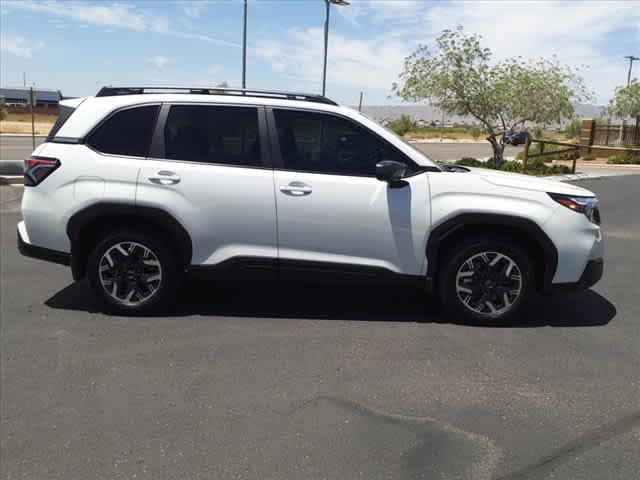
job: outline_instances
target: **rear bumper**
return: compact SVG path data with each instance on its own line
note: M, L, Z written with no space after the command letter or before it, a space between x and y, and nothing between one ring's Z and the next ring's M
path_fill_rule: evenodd
M24 256L68 266L71 264L71 254L36 246L25 242L23 239L19 229L17 230L17 244L19 252Z
M572 291L586 289L594 285L602 278L604 267L604 262L603 258L589 260L579 280L573 283L560 283L552 285L552 292Z

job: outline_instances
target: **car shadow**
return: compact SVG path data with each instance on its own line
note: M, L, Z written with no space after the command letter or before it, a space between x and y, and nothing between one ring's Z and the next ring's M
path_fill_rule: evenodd
M467 324L446 316L436 299L415 288L371 286L333 286L318 284L296 284L276 283L267 287L258 285L236 285L189 280L171 307L153 317L169 317L194 315L236 317L310 319L368 321L429 322ZM607 325L617 314L615 306L593 289L579 292L554 296L540 296L532 299L531 304L516 318L507 322L474 323L475 326L532 328L545 326L562 327L587 327ZM91 312L100 312L100 305L93 299L87 280L70 285L46 300L45 304L51 308Z

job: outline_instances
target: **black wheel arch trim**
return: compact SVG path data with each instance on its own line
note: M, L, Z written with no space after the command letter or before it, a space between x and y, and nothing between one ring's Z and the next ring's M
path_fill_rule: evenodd
M515 228L525 233L540 246L545 258L542 281L539 286L543 292L550 292L552 280L557 268L558 258L557 249L549 237L536 223L529 219L511 215L480 213L464 213L447 220L434 228L429 237L426 250L427 262L427 279L431 285L437 277L439 267L438 258L443 241L450 237L464 227L473 226L501 226Z
M191 262L193 248L191 238L184 227L173 215L162 209L154 207L105 202L94 204L72 215L68 221L66 231L71 243L71 267L74 279L78 279L84 276L86 267L82 261L82 256L74 255L80 246L78 242L84 228L101 217L117 216L140 219L156 225L160 228L169 232L178 243L182 257L182 262L185 269Z

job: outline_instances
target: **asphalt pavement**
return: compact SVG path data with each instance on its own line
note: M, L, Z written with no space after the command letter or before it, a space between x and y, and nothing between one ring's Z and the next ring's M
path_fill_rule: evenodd
M420 292L404 289L351 289L310 286L237 286L190 281L180 303L164 316L126 318L105 315L96 310L85 282L74 284L67 268L21 257L16 250L15 235L21 188L0 186L1 399L0 464L4 478L57 479L392 479L632 479L640 469L640 291L638 285L640 230L640 176L623 176L579 182L600 195L607 250L605 277L591 290L577 294L540 298L512 324L485 326L450 323Z

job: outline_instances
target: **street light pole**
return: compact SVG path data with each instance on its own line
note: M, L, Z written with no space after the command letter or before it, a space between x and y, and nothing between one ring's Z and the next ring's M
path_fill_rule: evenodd
M242 88L245 89L246 87L246 60L247 38L247 0L244 0L243 36L243 44L242 63L243 61L242 68Z
M627 87L630 85L632 68L634 60L635 61L640 60L640 57L636 57L632 55L628 55L628 56L623 57L629 59L629 66L627 82Z
M333 4L337 6L345 6L349 5L349 2L345 0L325 0L325 11L324 34L324 53L323 64L322 87L322 95L325 96L326 90L326 76L327 64L328 42L329 21L330 15L330 5Z

